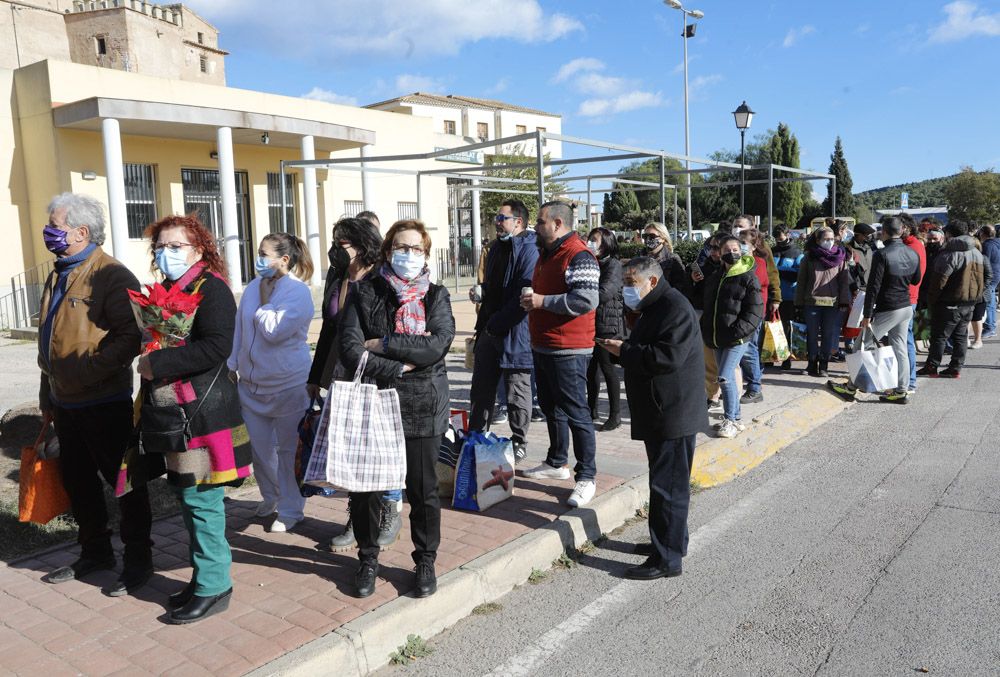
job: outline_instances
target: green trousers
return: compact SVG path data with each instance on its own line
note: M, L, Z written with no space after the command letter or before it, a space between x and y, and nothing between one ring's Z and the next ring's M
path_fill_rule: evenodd
M223 487L200 488L190 487L175 490L182 505L182 516L189 535L189 550L195 588L194 594L200 596L212 596L220 594L233 587L230 572L232 560L231 551L225 535L226 523Z

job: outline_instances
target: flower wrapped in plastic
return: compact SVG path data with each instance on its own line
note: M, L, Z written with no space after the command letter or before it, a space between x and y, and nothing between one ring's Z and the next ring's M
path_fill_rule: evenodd
M146 286L146 292L128 290L129 297L138 325L144 331L143 343L143 355L162 348L184 345L186 339L190 334L197 308L202 298L199 292L186 293L180 285L174 285L168 289L159 283Z

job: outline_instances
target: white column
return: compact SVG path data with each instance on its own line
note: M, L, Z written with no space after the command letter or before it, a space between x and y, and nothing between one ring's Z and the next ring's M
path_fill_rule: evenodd
M360 155L362 159L362 169L361 173L363 206L365 210L374 211L374 195L372 190L370 173L364 168L367 166L364 159L371 154L371 145L363 145L360 149Z
M310 167L303 168L303 184L306 240L309 252L315 266L312 283L317 285L321 283L320 270L322 259L318 218L316 170ZM303 160L315 160L314 136L308 135L302 137L301 150Z
M109 216L113 255L123 262L126 255L128 237L128 230L122 152L119 122L115 119L103 119L102 124L102 133L107 185Z
M221 126L217 131L217 145L224 248L224 253L231 287L234 292L242 291L240 249L235 184L235 172L231 128Z
M479 257L482 249L482 229L480 215L480 199L481 191L473 189L472 191L472 217L471 221L472 229L473 251L473 263L478 266ZM473 178L472 184L474 188L480 184L479 179Z

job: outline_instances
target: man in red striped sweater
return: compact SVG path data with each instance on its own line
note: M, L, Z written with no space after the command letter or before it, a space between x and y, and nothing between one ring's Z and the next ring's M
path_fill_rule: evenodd
M522 307L527 311L540 405L547 421L550 443L546 459L542 464L523 473L527 478L569 479L570 473L566 467L570 435L577 462L574 469L576 485L566 502L575 508L587 504L596 493L596 439L586 395L586 371L594 348L595 326L595 309L598 303L599 266L596 259L573 229L573 209L567 202L553 201L541 205L536 225L540 255L533 274L531 291L521 296Z

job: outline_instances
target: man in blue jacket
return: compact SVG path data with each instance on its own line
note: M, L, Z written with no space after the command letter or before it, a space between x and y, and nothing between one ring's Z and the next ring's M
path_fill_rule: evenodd
M997 287L1000 282L1000 240L996 235L996 227L989 225L985 225L980 228L978 235L981 242L983 255L990 263L993 273L992 280L987 284L985 294L987 306L985 320L983 327L982 339L995 338L997 331L996 319L997 301Z
M526 437L531 419L532 402L531 387L532 355L526 312L520 306L521 289L532 285L531 279L538 257L535 232L527 230L528 210L520 200L512 199L503 202L495 220L497 239L487 254L480 306L476 324L475 358L470 394L471 406L469 430L483 430L494 405L498 382L502 376L506 387L508 417L516 463L520 462L527 454Z

